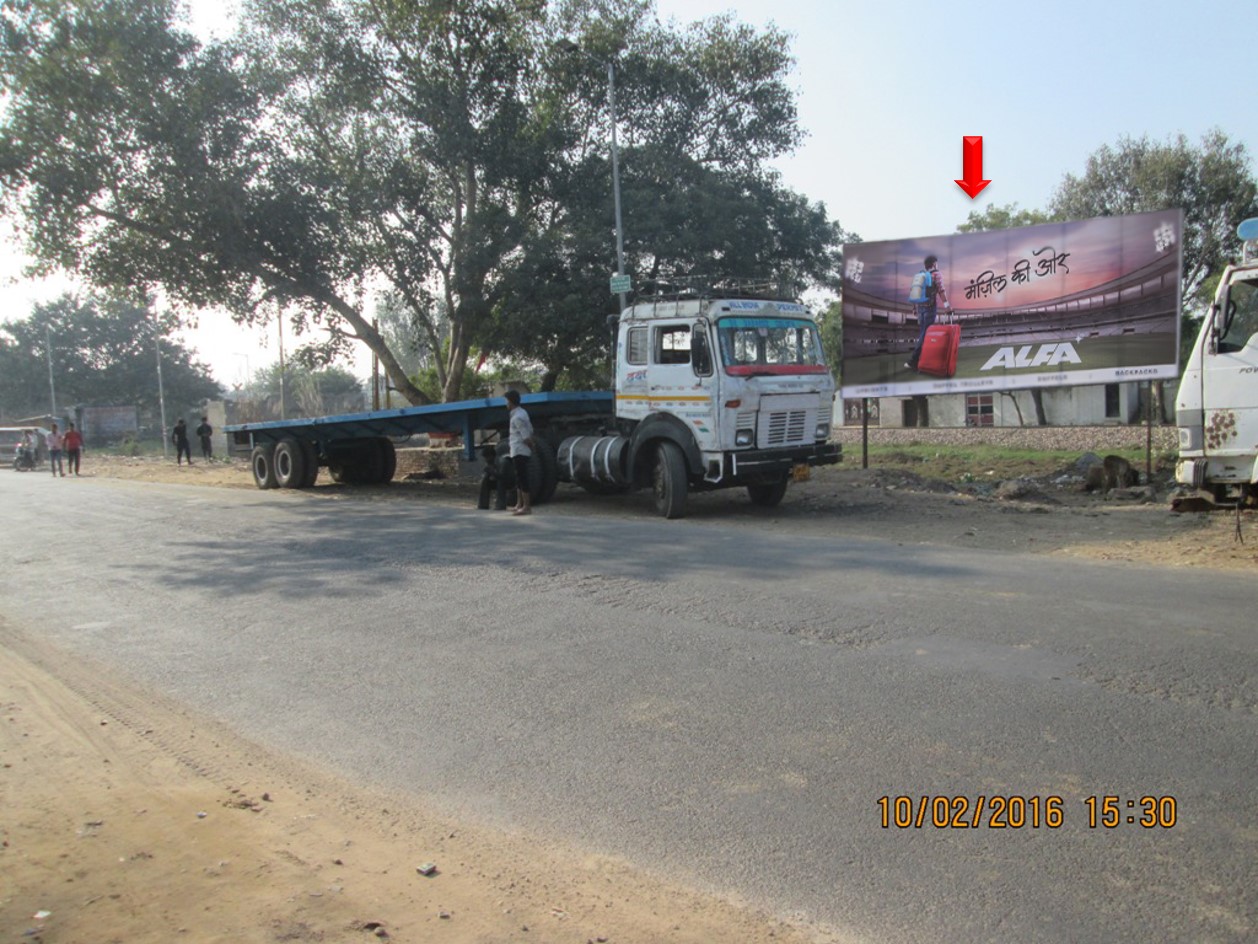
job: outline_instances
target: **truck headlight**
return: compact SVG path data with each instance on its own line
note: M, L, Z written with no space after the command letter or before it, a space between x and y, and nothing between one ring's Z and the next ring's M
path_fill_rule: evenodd
M829 439L830 427L828 423L818 423L816 427L815 438L820 441Z
M754 437L754 431L749 429L741 429L736 431L735 438L735 445L741 447L753 445Z

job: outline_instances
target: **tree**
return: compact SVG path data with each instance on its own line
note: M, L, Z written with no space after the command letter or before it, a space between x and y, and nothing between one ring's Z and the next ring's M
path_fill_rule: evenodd
M1145 136L1138 139L1121 138L1115 147L1103 146L1089 156L1085 172L1078 176L1067 174L1049 202L1049 213L1056 219L1076 219L1134 213L1180 207L1184 209L1183 279L1181 293L1185 315L1197 319L1207 309L1225 265L1239 256L1241 245L1234 232L1239 221L1258 214L1258 189L1250 157L1243 143L1230 141L1222 130L1215 129L1204 135L1200 145L1194 147L1182 133L1160 144Z
M505 313L571 311L554 303L554 287L521 276L532 269L565 278L585 298L581 331L556 331L538 355L556 373L588 358L591 311L601 318L610 256L608 189L603 155L608 117L599 68L556 47L555 37L570 36L599 61L617 58L624 78L620 125L635 166L626 177L626 215L636 272L673 275L669 268L731 272L733 263L823 278L838 230L819 208L783 190L763 167L801 138L787 82L788 40L773 27L760 32L722 16L680 31L656 23L651 4L637 0L569 0L550 6L538 0L270 0L247 6L249 30L230 42L201 45L174 24L174 0L47 0L4 7L0 78L7 101L0 127L0 175L7 210L26 219L31 252L46 266L73 269L100 286L162 286L169 297L192 307L221 305L243 320L263 320L282 309L305 332L323 332L306 360L328 364L355 339L377 354L391 384L414 403L425 400L390 345L363 312L370 296L385 288L420 332L419 347L432 354L445 398L457 397L472 349L491 349ZM690 211L660 200L660 183L688 198Z
M155 314L144 306L116 299L64 296L50 303L36 306L29 318L0 326L0 403L7 412L32 413L46 410L49 393L49 350L58 408L74 405L97 406L136 404L141 411L154 414L158 411L157 346L162 358L162 388L167 402L188 405L220 397L220 389L205 366L193 360L192 354L172 337L180 323L171 313Z
M991 204L981 212L971 211L965 223L958 225L957 229L958 233L970 233L1015 228L1049 222L1053 219L1044 211L1029 209L1021 209L1016 202L1005 205Z
M241 42L202 45L173 25L175 5L171 0L55 0L47 3L6 4L1 13L0 88L7 97L0 134L0 177L5 211L23 217L28 249L44 268L74 271L97 288L118 290L161 286L172 301L196 308L220 304L242 320L265 320L271 310L287 309L305 325L326 327L325 356L330 357L355 338L375 349L397 386L407 385L406 376L354 300L365 272L335 200L339 168L315 164L290 148L277 130L276 108L285 90Z

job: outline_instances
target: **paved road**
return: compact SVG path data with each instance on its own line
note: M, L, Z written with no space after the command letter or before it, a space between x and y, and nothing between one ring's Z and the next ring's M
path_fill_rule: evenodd
M318 497L2 473L0 485L5 521L0 613L17 626L98 659L235 726L244 734L386 786L413 789L441 808L623 856L681 879L874 943L1240 941L1258 936L1258 668L1254 579L847 539L840 519L828 541L716 524L537 515L527 520L413 500ZM1021 796L1047 818L1047 797L1061 797L1061 828L882 828L879 797L923 797ZM1125 822L1142 796L1175 797L1174 827L1145 829ZM1119 796L1117 828L1089 828L1086 797Z

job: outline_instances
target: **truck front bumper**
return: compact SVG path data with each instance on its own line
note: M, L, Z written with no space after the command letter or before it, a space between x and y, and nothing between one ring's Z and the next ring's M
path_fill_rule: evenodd
M753 450L728 453L726 460L726 476L737 481L771 481L779 479L800 465L813 466L837 464L841 461L841 444L825 442L809 445L766 450Z

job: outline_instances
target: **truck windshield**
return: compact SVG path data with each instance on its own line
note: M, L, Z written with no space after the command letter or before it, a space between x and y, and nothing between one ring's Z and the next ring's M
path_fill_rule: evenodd
M1224 351L1240 351L1258 331L1258 280L1233 282L1228 289L1228 299L1224 314L1220 336L1220 349Z
M717 328L722 361L727 374L749 376L823 373L827 371L815 324L808 320L776 317L761 318L733 317L718 320Z

